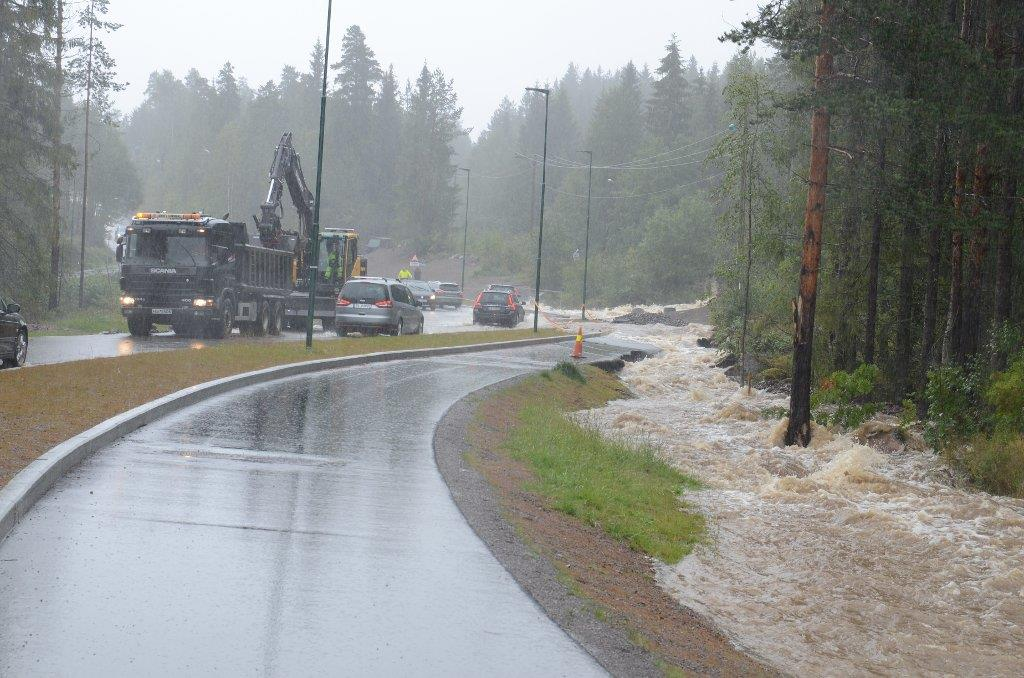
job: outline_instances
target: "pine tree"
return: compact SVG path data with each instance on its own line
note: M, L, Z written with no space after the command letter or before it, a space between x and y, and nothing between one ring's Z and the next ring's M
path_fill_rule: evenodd
M677 36L673 34L666 48L666 53L656 71L657 77L653 84L653 93L648 103L648 124L651 131L662 140L669 141L673 140L684 131L686 124L686 98L689 86L683 72Z

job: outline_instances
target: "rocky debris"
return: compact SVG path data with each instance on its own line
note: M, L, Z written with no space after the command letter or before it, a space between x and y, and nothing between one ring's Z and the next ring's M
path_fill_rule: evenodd
M716 362L714 367L722 369L731 367L737 364L738 360L737 356L731 353L728 353L717 362ZM703 339L698 339L698 345L703 346L701 343ZM706 347L710 349L710 346Z
M691 323L707 324L708 320L708 310L706 306L678 311L673 307L666 307L662 312L651 312L638 307L633 309L625 315L614 318L611 323L625 323L641 325L661 324L670 326L683 327Z

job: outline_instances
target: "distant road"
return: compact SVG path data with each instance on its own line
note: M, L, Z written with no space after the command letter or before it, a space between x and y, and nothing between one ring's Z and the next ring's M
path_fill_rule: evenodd
M30 337L29 365L40 365L104 357L112 357L137 353L190 348L203 348L220 342L216 340L181 338L170 332L143 338L134 338L127 334ZM487 330L491 328L472 325L471 307L466 306L457 310L424 310L426 333L443 333ZM304 333L286 332L278 337L266 337L263 341L298 341L304 338ZM334 334L317 331L316 338L325 339L336 338ZM519 328L531 326L529 317ZM541 319L543 327L551 326ZM237 333L234 338L229 340L238 340Z

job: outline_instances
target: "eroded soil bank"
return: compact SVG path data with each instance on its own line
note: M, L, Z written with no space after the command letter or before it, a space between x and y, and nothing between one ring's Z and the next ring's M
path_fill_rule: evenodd
M612 434L647 438L660 445L667 460L703 481L708 489L688 495L708 517L712 542L674 566L657 565L657 584L677 601L706 615L734 640L788 672L803 675L848 675L883 674L1020 676L1024 668L1024 501L997 497L955 486L948 471L930 451L909 447L883 452L821 430L811 449L781 447L777 421L763 420L762 409L787 404L784 397L758 392L748 395L713 366L719 355L695 344L710 328L693 325L683 328L658 326L617 328L618 335L660 346L663 354L625 368L622 377L638 398L616 401L578 416Z

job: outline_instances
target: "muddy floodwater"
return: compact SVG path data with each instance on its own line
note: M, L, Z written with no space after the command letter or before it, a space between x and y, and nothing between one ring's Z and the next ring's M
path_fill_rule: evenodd
M762 419L762 409L786 404L786 397L756 392L749 396L713 366L719 355L695 345L711 328L692 325L686 328L634 327L618 333L665 349L659 356L627 367L622 376L639 397L583 414L592 422L627 436L651 439L672 463L701 479L708 488L689 496L710 517L710 543L675 566L659 566L659 582L684 604L708 615L740 645L793 674L842 675L890 674L1024 676L1024 502L961 489L936 457L919 445L884 453L819 429L811 449L781 447L780 422Z

